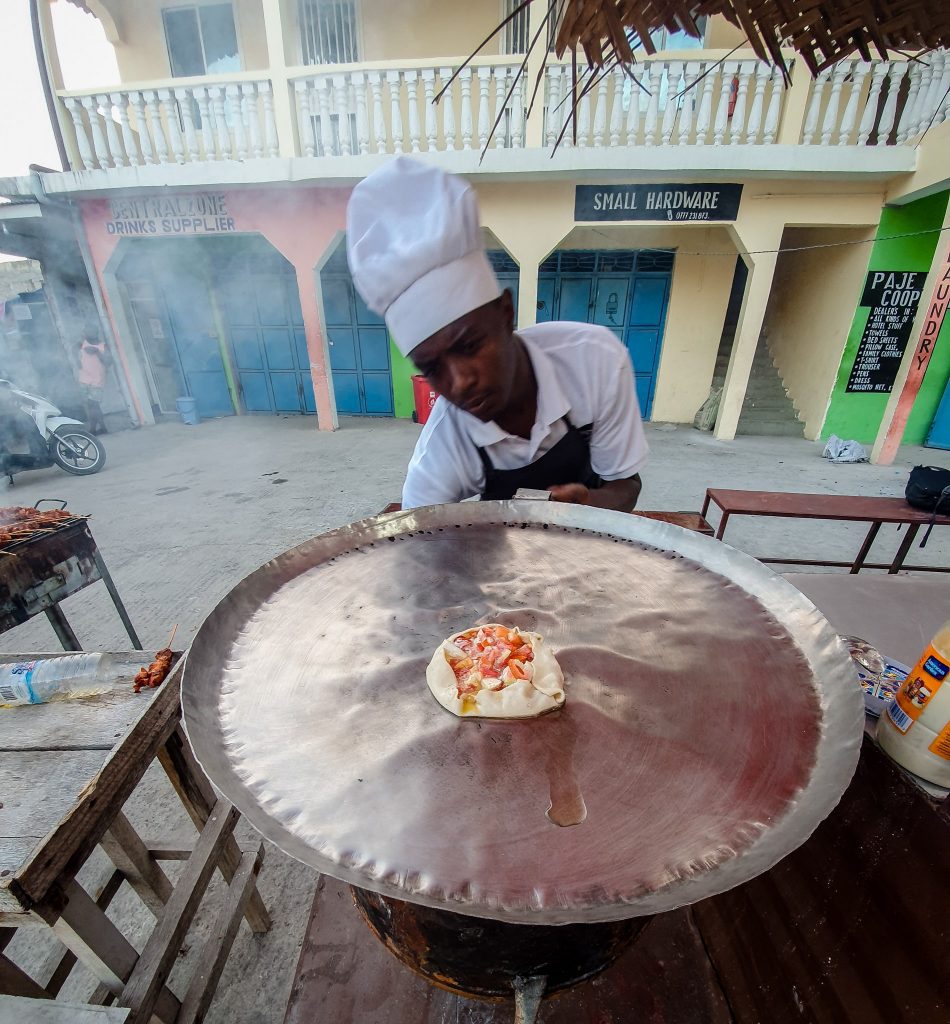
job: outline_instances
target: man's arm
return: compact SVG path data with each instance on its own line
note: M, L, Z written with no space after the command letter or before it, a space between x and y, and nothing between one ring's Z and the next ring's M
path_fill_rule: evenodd
M549 488L553 500L629 512L635 508L642 486L641 477L637 474L629 478L605 482L600 488L590 489L583 484L575 483L559 485Z

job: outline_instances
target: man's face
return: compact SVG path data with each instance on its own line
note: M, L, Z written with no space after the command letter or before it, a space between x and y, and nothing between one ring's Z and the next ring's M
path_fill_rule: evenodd
M510 292L506 290L500 297L459 318L429 337L412 351L410 357L420 372L448 400L485 423L494 419L507 407L513 383L516 353L512 338L514 327L514 311Z

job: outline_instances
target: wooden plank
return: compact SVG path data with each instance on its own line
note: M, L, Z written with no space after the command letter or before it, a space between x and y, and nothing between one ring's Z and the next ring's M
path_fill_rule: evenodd
M13 750L86 749L112 750L155 698L160 690L147 689L138 694L133 693L132 683L137 670L150 662L155 655L135 652L105 653L99 667L100 676L114 688L109 692L76 700L55 701L47 704L1 710L0 715L0 753ZM0 662L64 657L64 651L54 655L45 653L28 655L0 654Z
M67 949L54 970L45 986L46 991L55 998L64 984L77 960L76 954ZM123 883L124 877L120 871L114 870L98 895L95 899L96 906L103 911L107 908Z
M218 861L226 840L231 835L240 815L236 808L222 798L215 806L176 887L146 945L122 992L120 1003L128 1006L145 1020L150 1012L172 967Z
M144 711L110 753L98 773L90 776L72 807L14 876L5 880L18 899L40 904L51 889L72 879L98 843L108 826L140 780L160 747L177 724L180 714L179 684L181 667L180 662Z
M0 955L0 991L12 996L27 997L38 999L51 999L52 997L44 988L20 967L4 955Z
M188 860L193 852L194 847L185 847L178 844L167 844L156 841L146 840L146 844L149 855L159 861L165 860L178 861L183 861Z
M119 811L103 836L100 844L117 868L121 870L144 904L157 919L174 890L172 884L159 865L150 855L143 841L123 813Z
M822 519L893 523L930 523L931 513L910 506L903 498L813 493L742 490L711 488L706 492L712 501L730 515L740 515ZM950 515L937 515L936 525L950 525Z
M72 1003L68 1004L47 1000L26 999L0 994L0 1024L125 1024L129 1021L130 1013L129 1009L118 1007L101 1007Z
M135 949L77 882L71 881L64 894L65 902L59 914L47 910L52 919L47 919L55 935L114 993L121 993L139 958ZM154 1013L161 1021L172 1024L180 1007L178 999L166 988L162 988L155 1000Z
M5 837L0 846L0 909L29 909L29 903L13 887L18 872L43 845L58 824L68 817L77 800L77 796L102 767L108 755L101 751L74 751L50 752L25 751L0 755L0 791L3 795L0 810L0 834Z
M346 885L321 875L296 971L284 1024L343 1024L444 1024L447 1020L472 1024L511 1024L514 1016L512 1001L493 1003L471 1000L437 988L399 962L373 935L358 914ZM634 1024L652 1022L674 1024L734 1024L689 912L680 910L657 916L630 947L603 974L543 1001L537 1024Z
M250 897L255 890L256 882L264 856L264 847L261 843L257 850L243 854L240 866L234 876L223 904L201 952L194 974L184 998L176 1024L200 1024L211 1003Z
M213 788L195 759L182 729L179 724L158 754L159 759L195 826L201 831L217 799ZM245 916L253 933L260 934L266 932L271 926L270 916L256 888L248 904ZM241 859L241 852L235 839L230 837L224 849L219 867L225 880L230 883Z

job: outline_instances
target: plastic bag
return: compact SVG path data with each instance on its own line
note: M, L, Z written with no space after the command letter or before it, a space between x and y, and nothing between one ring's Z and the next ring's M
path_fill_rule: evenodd
M831 435L828 440L821 456L837 463L856 463L869 461L869 454L866 448L855 440L844 440L835 435Z

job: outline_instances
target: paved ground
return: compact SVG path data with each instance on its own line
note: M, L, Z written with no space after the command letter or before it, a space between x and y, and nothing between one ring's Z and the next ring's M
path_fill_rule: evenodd
M246 417L188 427L172 424L106 437L110 463L99 476L74 479L55 469L20 476L12 490L0 482L0 504L31 504L41 497L66 497L72 510L93 514L92 529L146 647L163 647L174 624L179 626L175 646L187 644L204 617L241 578L273 556L319 532L370 515L399 497L403 472L420 428L403 421L348 420L334 435L315 432L312 420ZM707 485L900 496L911 465L921 462L947 464L946 453L906 448L895 467L832 465L819 457L819 445L783 438L744 438L726 444L686 427L672 428L648 427L653 458L644 476L643 509L698 509ZM256 940L242 927L207 1021L213 1024L277 1024L281 1019L315 883L313 872L269 847L261 887L275 920L271 933ZM865 531L845 525L764 521L737 521L728 532L733 543L754 553L853 554ZM129 645L102 585L67 600L64 608L77 634L90 649L124 649ZM128 812L145 835L188 836L190 828L161 773L151 771ZM0 649L8 651L55 649L55 638L44 618L0 636ZM21 963L34 965L52 951L34 936L19 936L8 949ZM131 894L121 893L112 914L134 922L141 938L149 919ZM950 562L950 531L938 531L926 550L929 561ZM875 553L888 557L897 545L897 534L883 529ZM92 989L88 978L77 977L70 988L80 998ZM186 945L191 949L206 923L200 920ZM186 950L179 969L185 975L191 962Z

